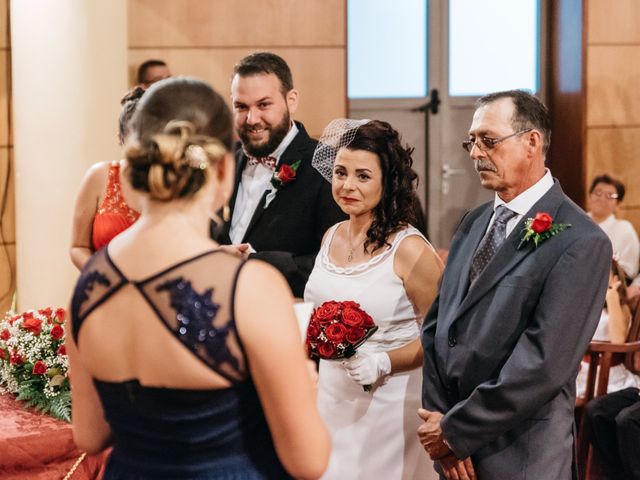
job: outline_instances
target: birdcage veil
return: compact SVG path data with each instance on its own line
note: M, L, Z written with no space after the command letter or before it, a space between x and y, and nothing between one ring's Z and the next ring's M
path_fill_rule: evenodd
M350 119L335 119L328 124L325 128L313 155L312 161L312 165L327 181L332 182L333 167L337 153L341 149L347 147L353 140L359 127L371 121L367 119L358 120Z

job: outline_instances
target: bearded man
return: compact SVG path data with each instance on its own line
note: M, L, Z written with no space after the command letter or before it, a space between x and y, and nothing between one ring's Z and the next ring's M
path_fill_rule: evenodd
M265 260L283 273L296 297L301 297L325 231L332 225L345 218L332 197L330 186L310 163L317 141L309 137L302 123L292 120L291 115L297 110L299 94L294 88L290 68L282 58L270 52L259 52L245 57L235 66L231 88L235 130L240 140L237 146L235 186L230 198L224 225L221 232L211 234L221 243L235 245L239 255Z

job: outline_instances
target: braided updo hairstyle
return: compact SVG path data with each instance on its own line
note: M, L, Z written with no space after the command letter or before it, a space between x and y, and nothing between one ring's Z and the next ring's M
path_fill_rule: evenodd
M371 245L375 251L389 244L387 238L405 226L416 222L415 193L418 176L412 167L413 161L411 155L414 149L408 146L403 147L399 133L387 122L377 120L373 120L359 127L353 139L348 145L347 150L364 150L377 154L382 172L382 185L381 200L373 211L373 221L367 232L367 238L364 245L365 251Z
M164 201L181 198L190 198L205 184L209 170L208 166L217 164L231 148L232 136L231 114L222 97L203 81L186 77L173 77L153 84L145 93L139 102L129 126L129 137L124 151L128 162L127 174L134 189L148 192L151 198Z

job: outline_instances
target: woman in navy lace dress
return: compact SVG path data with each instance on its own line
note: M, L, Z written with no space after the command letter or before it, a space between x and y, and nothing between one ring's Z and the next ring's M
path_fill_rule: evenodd
M129 167L127 175L134 189L145 193L140 220L91 258L83 269L72 299L68 344L72 375L74 437L80 449L93 453L113 445L104 479L254 479L315 478L324 472L329 454L329 438L315 406L315 393L292 308L292 296L281 274L263 262L241 260L209 240L209 217L224 205L233 188L230 113L222 98L203 82L185 78L173 78L152 85L140 103L132 121L132 132L126 151Z

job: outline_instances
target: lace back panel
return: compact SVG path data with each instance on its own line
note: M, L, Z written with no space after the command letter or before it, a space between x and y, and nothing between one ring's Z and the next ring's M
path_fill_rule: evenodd
M182 344L217 373L234 383L245 379L248 373L243 348L236 331L233 313L233 301L237 276L244 261L221 251L211 251L175 265L139 282L132 282L137 289L129 289L122 294L131 295L131 311L136 310L136 302L146 302L153 310L158 318ZM75 338L84 319L119 288L118 279L122 285L129 282L109 259L106 248L94 255L95 260L85 268L76 288L72 308ZM99 281L104 278L110 280L110 287L101 288ZM97 259L104 258L104 262Z
M139 213L130 207L123 197L120 176L120 162L115 161L111 163L108 172L108 178L105 196L99 206L97 211L97 215L112 214L117 214L126 217L132 224L138 219Z

